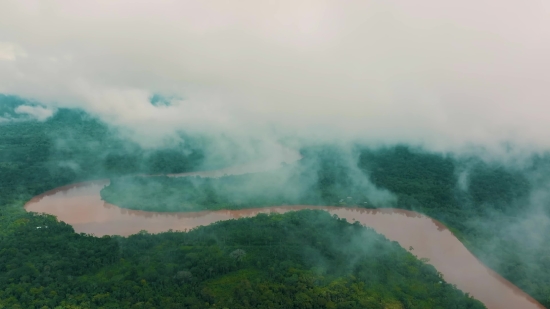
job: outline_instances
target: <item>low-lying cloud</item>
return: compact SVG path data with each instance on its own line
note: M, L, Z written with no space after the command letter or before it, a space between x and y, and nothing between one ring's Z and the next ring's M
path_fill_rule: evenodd
M0 78L0 92L15 94L57 107L80 107L111 124L128 129L142 144L172 135L175 130L203 132L224 132L242 136L271 137L289 135L327 139L359 139L373 143L412 143L436 150L451 151L479 148L507 153L511 145L526 152L550 149L549 83L550 79L550 5L543 1L476 1L444 2L433 0L407 1L241 1L237 3L220 1L131 1L5 0L0 5ZM150 99L157 92L173 99L168 104L152 105Z
M43 121L47 119L53 115L55 111L46 107L40 106L24 105L20 105L15 108L15 113L20 114L27 115L34 119L41 121Z

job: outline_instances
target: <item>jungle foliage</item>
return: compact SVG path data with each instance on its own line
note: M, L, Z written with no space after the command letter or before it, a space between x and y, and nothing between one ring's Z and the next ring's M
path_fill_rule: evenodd
M348 154L332 146L319 146L302 149L304 158L300 161L276 171L254 174L221 177L217 179L205 178L134 177L112 178L111 185L101 190L102 197L108 202L127 208L154 211L186 211L251 208L284 205L330 205L372 208L393 207L417 211L428 215L446 224L460 240L486 264L530 294L546 306L550 306L550 247L550 228L544 225L529 227L530 235L541 239L537 242L525 239L526 235L515 233L507 229L529 213L529 198L532 186L524 171L511 169L501 165L490 164L474 158L463 160L401 146L373 150L359 147L354 150L352 165ZM389 202L373 202L363 177L368 177L376 187L389 190L397 198ZM460 168L468 167L468 188L460 188L458 182ZM550 206L544 204L546 216L550 216ZM361 170L363 178L356 174L356 170Z
M153 235L144 232L128 237L97 237L74 233L71 227L50 216L28 214L8 225L2 236L2 246L0 253L0 308L296 308L424 308L429 309L486 308L480 303L446 282L434 267L419 260L395 242L391 242L371 229L336 218L323 211L306 210L284 214L260 215L250 218L220 222L186 232L169 232Z
M118 267L131 267L119 259L132 247L136 256L154 255L152 250L169 250L168 238L187 234L138 235L127 238L98 238L74 233L70 227L51 218L26 213L21 206L33 196L62 185L91 179L112 178L113 186L104 191L112 190L110 198L118 198L117 204L126 207L163 207L167 210L178 210L258 207L277 204L357 205L364 207L397 207L419 211L445 223L482 261L534 297L544 305L550 307L550 232L547 225L534 226L529 235L507 231L532 210L526 208L533 184L526 176L525 170L513 170L508 167L488 164L476 159L464 162L454 158L401 146L379 149L355 148L351 157L335 147L312 147L301 149L304 159L296 164L268 174L235 176L219 179L164 178L152 179L135 178L129 183L124 181L142 173L179 173L204 168L204 150L210 141L197 137L188 137L187 143L156 150L146 150L123 138L113 129L80 110L59 109L49 120L41 122L23 117L13 112L16 106L29 103L13 97L0 96L0 255L1 301L6 309L18 304L25 309L37 298L32 295L43 293L31 288L41 289L61 307L82 306L101 307L99 299L106 298L110 304L116 299L126 299L127 304L146 306L148 300L135 301L116 284L124 284L137 291L142 286L139 267L129 277L108 275L107 267L115 275ZM133 189L127 185L149 187L148 181L161 182L163 191L145 192L157 195L154 202L137 204L115 189ZM389 203L373 202L372 188L365 187L365 177L378 187L392 192L396 198ZM459 172L465 163L469 167L468 188L460 189ZM185 191L189 209L181 208L181 195L158 195L177 188ZM540 157L527 170L533 171L549 165L549 158ZM243 192L239 185L252 180L261 190ZM237 244L231 250L244 249L250 259L253 249ZM113 291L102 285L101 276L108 277ZM543 217L549 217L549 207L542 205ZM255 276L248 268L239 277ZM303 264L302 270L311 271L312 264ZM43 306L53 308L42 296ZM345 281L352 272L338 277ZM249 280L253 290L260 286ZM90 295L95 288L104 292ZM166 280L172 280L175 273L170 273ZM96 304L89 298L98 295ZM35 229L46 224L49 229ZM179 266L176 271L190 271ZM398 299L407 309L406 301ZM158 272L163 273L160 263ZM134 241L140 245L130 245Z

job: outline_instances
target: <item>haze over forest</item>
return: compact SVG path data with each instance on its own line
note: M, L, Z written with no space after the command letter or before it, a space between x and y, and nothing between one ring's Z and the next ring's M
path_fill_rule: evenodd
M34 196L63 185L108 177L111 183L100 192L105 201L124 208L151 211L202 211L202 210L257 208L284 204L359 206L368 208L398 207L431 216L445 224L484 263L543 304L550 307L550 2L537 0L443 2L434 0L402 1L120 1L4 0L0 4L0 221L4 226L0 240L18 249L0 254L6 277L0 276L0 307L31 302L13 294L7 284L31 284L34 279L22 280L15 252L23 252L15 243L22 220L43 220L23 211L23 205ZM110 266L115 273L131 266L119 264L119 257L134 249L148 256L169 256L159 244L181 237L200 247L209 241L196 236L223 232L224 224L206 227L195 234L142 235L108 243L117 247L121 255L100 259L92 272L75 275L92 281L104 276ZM265 252L189 284L195 296L217 275L245 278L257 262L272 265L275 273L287 268L270 262L273 257ZM252 163L261 166L256 173L217 179L152 177L141 176L213 170ZM267 234L271 240L295 216L329 221L335 232L342 227L319 214L306 213L283 216ZM429 286L438 273L411 260L407 262L428 275L414 284ZM456 298L456 304L479 305L450 287L443 292ZM406 303L396 293L377 297L379 304ZM211 296L196 296L212 305L230 296L212 292ZM234 224L231 229L245 229L246 224L262 226L262 217ZM319 265L288 258L300 264L306 273ZM143 271L127 268L128 278L141 278ZM92 303L91 309L114 304L115 299ZM96 237L75 240L75 246L88 246ZM236 236L231 252L246 245ZM294 243L280 243L281 247L297 250ZM408 258L406 252L395 253L396 260ZM70 229L58 228L69 238ZM126 305L139 301L125 297ZM325 251L336 255L334 245Z
M482 147L497 151L510 146L518 153L546 150L550 145L545 114L549 94L546 85L550 77L550 63L547 56L550 47L549 4L543 1L463 1L451 4L428 0L407 4L394 1L381 3L376 1L293 1L271 2L241 1L238 5L214 1L165 1L154 6L145 1L107 1L76 3L69 1L15 1L3 1L0 16L0 91L36 100L50 109L58 107L80 107L114 125L130 129L138 141L156 144L179 129L207 132L229 131L237 135L257 135L265 138L285 134L322 138L358 138L375 143L412 143L439 150L466 150L470 147ZM149 99L154 94L164 94L166 104L151 105ZM48 113L35 107L26 111L43 119Z

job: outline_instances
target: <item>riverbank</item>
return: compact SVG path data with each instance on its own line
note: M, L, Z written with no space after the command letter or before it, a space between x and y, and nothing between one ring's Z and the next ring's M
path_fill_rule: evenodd
M0 305L11 308L74 306L83 307L128 308L138 304L146 308L254 308L333 307L350 306L354 308L402 307L407 304L416 307L466 308L480 309L484 306L448 283L434 267L415 258L410 252L371 229L336 218L323 211L302 210L280 214L262 215L236 220L227 220L196 228L188 232L165 232L157 235L141 232L128 237L108 236L99 238L73 232L70 226L51 217L27 214L24 223L4 238L0 257L9 267L7 271L0 272L0 283L9 287L0 291Z
M206 226L216 222L255 216L261 213L285 213L289 211L309 209L324 210L351 223L357 222L370 227L387 238L396 241L404 248L413 247L412 253L419 258L425 258L441 272L446 280L479 299L489 308L508 308L512 309L523 308L543 308L509 282L487 268L447 229L440 222L415 212L405 210L387 209L372 210L359 208L327 207L306 205L250 209L233 211L229 210L174 213L141 211L124 209L101 200L100 192L106 183L92 184L85 186L76 186L41 196L26 204L26 211L43 212L55 215L61 220L72 225L76 232L97 235L131 235L143 230L153 233L161 233L169 230L180 231L190 230L202 226Z

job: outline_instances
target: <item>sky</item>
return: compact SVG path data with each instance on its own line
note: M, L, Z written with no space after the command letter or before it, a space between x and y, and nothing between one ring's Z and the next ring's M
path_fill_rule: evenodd
M550 2L543 0L383 1L280 0L276 1L94 0L2 0L0 4L0 93L14 94L40 102L51 110L60 107L80 107L113 125L128 129L142 143L153 143L180 130L199 132L230 132L236 135L263 138L285 136L332 140L356 139L375 144L409 143L440 151L459 151L480 147L496 152L503 152L511 145L519 152L550 151ZM150 99L155 93L170 98L169 104L151 104ZM52 113L37 108L23 112L34 112L44 119Z

